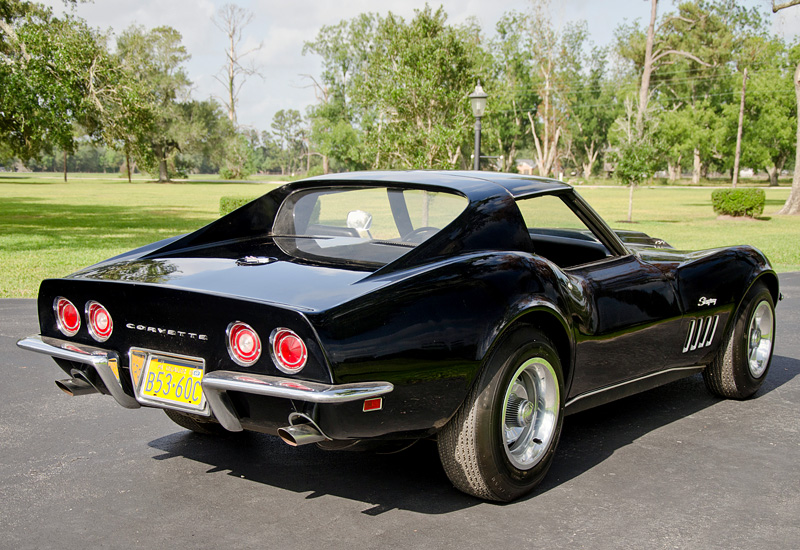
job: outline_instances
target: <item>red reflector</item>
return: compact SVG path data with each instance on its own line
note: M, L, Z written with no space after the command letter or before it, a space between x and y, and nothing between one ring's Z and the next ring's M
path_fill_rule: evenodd
M80 316L76 307L68 300L62 297L57 297L54 302L54 310L56 315L57 325L60 331L67 336L74 336L79 331L81 324Z
M97 302L91 301L86 304L86 312L88 320L88 326L91 336L96 340L100 342L106 341L110 337L113 330L113 322L109 313L106 308Z
M252 366L260 357L262 348L259 336L252 327L242 322L234 322L229 325L227 329L227 334L228 338L227 343L229 354L233 361L241 366Z
M290 330L285 328L277 328L272 333L270 337L271 347L271 354L277 368L283 372L290 374L298 373L305 366L307 359L307 348L304 342L297 334Z
M382 398L378 398L366 399L363 404L363 412L377 411L382 410Z

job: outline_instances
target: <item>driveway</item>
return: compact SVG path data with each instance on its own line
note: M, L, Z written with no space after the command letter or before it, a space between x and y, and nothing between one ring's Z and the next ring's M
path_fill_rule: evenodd
M567 418L554 465L541 488L524 500L504 505L481 502L453 489L440 466L434 443L423 442L395 455L321 451L312 446L291 448L274 437L244 433L221 438L202 437L176 427L159 409L124 410L108 397L94 395L71 398L57 390L52 380L65 377L51 359L16 349L15 340L38 331L34 300L0 300L0 548L346 548L350 549L433 548L559 548L668 549L797 548L800 532L800 273L780 275L784 299L777 308L778 330L775 355L767 381L753 399L739 402L717 399L707 392L699 375Z

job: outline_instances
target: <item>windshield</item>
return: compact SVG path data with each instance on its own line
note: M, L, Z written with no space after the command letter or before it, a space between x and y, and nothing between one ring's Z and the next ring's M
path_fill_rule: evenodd
M289 255L305 259L353 263L374 266L381 266L393 261L434 235L458 216L467 205L467 198L451 193L381 187L336 187L304 190L293 193L284 200L275 218L272 235L279 247Z

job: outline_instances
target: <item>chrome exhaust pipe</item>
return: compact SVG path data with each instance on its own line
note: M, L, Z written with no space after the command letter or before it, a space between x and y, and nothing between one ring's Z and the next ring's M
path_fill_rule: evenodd
M278 434L284 442L292 446L298 446L323 441L327 439L319 430L316 426L309 423L292 425L278 429Z
M291 446L299 446L331 439L323 431L312 418L304 413L293 412L288 416L289 426L278 429L278 434L284 442Z
M76 369L72 369L71 373L73 377L73 380L85 383L92 387L96 392L105 395L111 394L106 389L102 382L96 383L89 378L86 373L80 370Z
M55 382L58 388L70 396L86 395L100 392L95 387L81 379L71 378L73 379L58 380Z

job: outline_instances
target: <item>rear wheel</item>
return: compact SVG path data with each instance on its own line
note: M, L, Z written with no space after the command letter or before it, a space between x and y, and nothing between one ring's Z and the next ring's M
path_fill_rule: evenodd
M200 434L209 435L222 435L232 433L225 429L217 422L195 415L180 412L170 409L163 409L167 416L176 424L184 428Z
M738 317L715 359L703 372L704 381L708 389L713 393L726 398L743 399L751 396L759 389L765 379L771 362L775 335L775 316L772 295L762 283L757 283L750 290L743 301Z
M455 487L464 492L488 500L510 501L531 491L541 482L551 464L562 426L564 385L560 360L552 342L541 332L527 327L517 327L505 335L494 351L462 407L438 435L439 454L446 473Z

